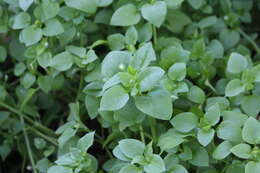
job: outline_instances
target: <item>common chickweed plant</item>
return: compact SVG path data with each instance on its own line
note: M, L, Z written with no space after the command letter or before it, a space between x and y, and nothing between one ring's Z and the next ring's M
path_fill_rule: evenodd
M258 34L260 27L259 17L260 1L254 0L0 0L0 153L1 159L0 172L8 173L130 173L260 173L260 124L259 120L260 104L260 54Z

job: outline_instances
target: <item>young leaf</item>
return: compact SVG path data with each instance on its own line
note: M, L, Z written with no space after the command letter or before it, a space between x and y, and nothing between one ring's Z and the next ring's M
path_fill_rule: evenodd
M245 88L241 80L237 79L234 79L230 81L229 82L226 87L225 90L225 94L227 97L231 97L236 96L241 93L244 92Z
M120 67L120 66L124 66L124 68L128 68L127 67L131 58L131 54L129 52L125 51L111 51L113 52L109 52L105 57L102 63L101 70L102 75L107 77L111 77L115 74L121 70Z
M176 63L174 64L169 68L168 73L169 78L176 81L181 81L185 78L186 74L186 64L184 63Z
M243 143L237 145L233 147L232 147L230 151L235 155L240 158L244 159L248 159L252 157L251 154L251 146L247 144Z
M201 104L205 101L205 95L204 91L200 88L196 86L192 86L189 91L187 96L189 100L190 100L196 103Z
M185 133L190 131L195 128L198 124L198 119L196 115L190 112L184 112L186 113L182 113L175 115L175 116L170 122L177 130L181 132L185 132Z
M143 17L149 22L158 27L160 27L164 21L165 17L166 17L167 9L166 3L163 1L156 1L155 3L151 4L146 4L142 6L141 11Z
M219 104L214 104L216 105L211 106L207 111L205 115L206 120L211 124L209 125L214 125L218 123L220 119L220 112L221 114Z
M143 92L151 90L158 82L162 77L164 75L164 71L159 67L148 67L146 68L138 74L137 80L140 81L140 91Z
M97 9L98 4L98 0L86 0L88 1L82 0L65 0L66 5L72 8L74 8L81 11L88 13L95 13Z
M65 51L65 52L60 53L54 56L52 62L51 66L57 70L60 71L65 71L69 69L70 69L73 64L74 60L73 61L73 56L68 52Z
M48 36L55 36L60 34L64 32L64 29L62 25L58 19L54 18L53 19L47 20L45 23L45 28L43 30L43 35Z
M119 26L129 26L134 25L138 23L140 19L141 18L139 13L137 11L136 7L132 4L127 4L123 6L116 10L112 16L110 24L112 25Z
M154 154L149 160L149 163L148 164L144 166L144 170L148 173L159 173L164 172L166 168L165 167L164 163L162 159L159 155Z
M243 128L242 132L242 136L243 140L251 144L260 144L260 132L259 134L260 128L260 122L256 119L252 117L249 117L246 121Z
M209 157L208 153L206 149L202 147L197 148L195 151L194 150L192 161L191 159L190 163L196 166L202 167L206 167L209 166Z
M25 12L22 12L18 14L14 17L14 21L12 27L14 29L21 29L25 28L30 25L31 19L31 18L29 14Z
M19 0L19 5L22 10L25 11L32 5L33 1L34 0Z
M221 160L225 158L231 153L230 149L232 148L232 144L228 141L223 141L222 143L218 145L216 149L214 150L213 155L212 155L214 159Z
M200 144L204 146L204 147L208 145L213 139L214 138L215 130L213 129L207 130L209 131L205 131L201 129L198 131L198 137L197 137Z
M119 142L119 147L120 149L124 154L125 155L130 158L133 158L138 155L142 155L145 149L145 145L141 142L135 139L124 139L120 141Z
M142 170L134 165L128 165L124 167L120 170L120 172L118 173L142 173Z
M235 74L240 73L246 69L248 65L248 62L246 58L240 54L238 53L231 53L231 54L228 61L227 68L228 71Z
M93 145L94 137L95 132L90 132L88 133L79 139L78 143L77 144L77 149L78 147L81 151L86 152L87 152L88 148Z
M119 85L115 85L106 91L103 95L101 99L100 108L101 111L112 111L121 109L126 104L129 99L129 95L128 94L123 87Z
M135 98L135 102L138 109L144 113L156 118L164 120L168 120L171 118L172 114L172 100L170 96L169 95L161 94L160 93L157 95L138 96Z
M39 28L34 28L33 26L29 26L22 30L22 32L20 34L20 41L24 43L25 43L26 46L30 46L34 44L35 44L41 40L42 36L42 30Z
M247 163L245 167L245 173L258 173L260 169L260 162L257 162L251 161Z
M47 173L73 173L73 170L71 168L62 166L53 166L49 168Z

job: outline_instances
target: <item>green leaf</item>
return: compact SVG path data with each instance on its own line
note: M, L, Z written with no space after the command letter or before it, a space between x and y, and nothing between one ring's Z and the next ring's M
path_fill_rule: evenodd
M142 173L142 170L134 165L128 165L124 167L120 170L120 172L118 173Z
M214 150L213 155L212 155L214 159L221 160L225 158L231 153L230 149L232 148L232 144L228 141L223 141L222 143L218 145L216 149Z
M188 15L187 15L181 11L176 10L172 10L168 12L167 15L166 22L167 20L167 28L171 31L175 33L179 33L183 31L184 27L192 22Z
M232 122L238 126L241 127L247 119L248 117L247 115L234 111L224 111L222 114L222 116L224 121L228 121Z
M125 161L130 161L130 157L129 159L122 151L119 146L118 144L113 150L113 155L120 160Z
M125 37L121 34L117 33L115 34L109 35L107 39L108 39L108 43L111 50L120 50L124 48L125 46Z
M171 166L170 173L188 173L188 172L184 166L178 164L174 165L172 168Z
M119 146L120 150L124 153L123 154L130 158L133 158L138 155L143 155L143 153L145 149L145 145L141 142L135 139L124 139L120 141L119 142Z
M98 0L86 0L88 1L84 0L65 0L66 5L72 8L74 8L81 11L88 13L92 13L91 14L96 12L98 4Z
M140 69L147 67L151 62L156 60L156 55L151 42L147 42L149 43L146 43L142 46L136 51L132 60L130 64L133 68Z
M77 131L74 129L70 127L66 127L66 128L62 134L58 139L59 146L62 147L73 137L74 137Z
M176 81L181 81L185 78L186 74L186 64L184 63L176 63L174 64L169 68L168 73L169 78Z
M260 162L257 162L251 161L247 163L245 167L245 173L258 173L260 169Z
M60 9L59 4L60 3L49 1L51 0L44 0L42 3L42 4L35 8L34 13L35 16L42 21L45 21L54 17L58 14Z
M233 147L232 147L230 151L235 155L240 158L244 159L248 159L252 157L251 154L251 150L252 150L250 145L243 143L236 145Z
M6 49L2 46L0 46L0 63L5 61L7 57L7 54Z
M257 65L252 68L252 71L255 79L253 80L256 82L260 82L260 64Z
M37 60L40 66L44 68L49 67L47 66L51 66L52 60L52 55L50 51L45 51L45 52L38 56L37 55Z
M12 27L14 29L21 29L25 28L30 25L31 19L31 18L29 14L25 12L22 12L18 14L14 17L14 21Z
M28 72L26 73L25 74L20 80L21 84L26 88L30 88L34 83L36 80L36 79L35 75L32 74Z
M98 113L99 106L100 104L98 98L94 97L96 96L86 95L85 100L85 105L87 109L89 115L91 119L93 119L97 117Z
M151 4L146 4L142 6L141 11L143 17L149 22L158 27L160 27L163 23L166 16L167 10L167 6L165 2L163 1L156 1L155 3Z
M77 144L77 149L78 147L81 151L86 152L88 152L86 151L90 148L89 147L93 145L94 140L94 136L95 132L90 132L88 133L79 139L78 143Z
M123 6L122 6L116 10L112 16L110 24L112 25L119 26L129 26L137 24L140 20L140 15L137 11L136 7L132 4L127 4Z
M215 131L214 129L211 129L207 131L200 129L198 132L198 137L197 137L200 144L204 146L206 146L212 141L214 137Z
M178 134L173 132L174 131L169 130L169 131L165 133L160 136L158 141L158 145L161 149L163 151L174 148L175 147L184 142L184 140L182 136Z
M201 8L204 2L204 0L188 0L189 4L195 9L197 10L198 8L199 10L200 6Z
M164 163L162 159L159 155L153 154L151 158L149 160L149 164L145 165L144 168L145 172L148 173L160 173L165 171L166 169Z
M30 27L27 27L21 31L20 36L20 41L24 43L25 43L26 46L30 46L34 44L35 44L41 40L42 36L42 30L39 28L35 28L32 26L28 26Z
M243 97L241 104L241 106L244 112L248 115L254 117L256 117L260 111L260 96L254 95L250 95L252 96L247 96Z
M101 99L100 108L101 111L111 111L118 110L125 106L125 105L129 99L129 95L128 94L122 86L118 85L116 85L107 90L103 95Z
M172 114L172 100L170 96L168 95L162 94L161 93L157 94L144 96L137 96L135 99L136 105L138 109L144 113L149 115L158 119L167 120L168 120L171 118Z
M169 8L175 9L180 6L181 6L181 4L185 1L183 0L173 0L175 1L169 0L165 0L166 3Z
M209 53L210 51L214 57L215 58L223 58L224 54L224 50L223 46L221 42L217 40L212 40L208 46Z
M205 115L206 120L211 124L209 125L214 125L218 123L220 119L220 112L221 114L219 105L218 103L210 107L207 111Z
M252 117L249 117L246 121L243 128L242 132L242 136L243 140L247 142L247 143L254 144L260 144L260 132L259 134L260 128L260 122L256 119Z
M118 72L121 71L120 65L126 69L128 65L131 58L131 54L129 52L125 51L110 51L105 57L102 63L101 70L102 75L107 77L111 77Z
M204 18L198 23L198 24L201 29L203 29L214 25L217 21L217 17L215 16L209 16Z
M231 141L232 142L241 142L242 140L242 130L239 124L237 124L232 120L228 120L223 122L218 126L218 128L217 132L218 138Z
M198 117L194 114L190 112L183 112L185 113L181 113L176 115L175 116L170 122L178 131L183 132L188 132L195 128L196 126L197 128L198 122Z
M231 54L228 61L227 66L227 71L228 71L235 74L240 73L246 69L248 65L248 62L246 58L240 54L238 53L231 53Z
M73 64L74 60L72 55L68 52L65 51L65 52L60 53L54 56L51 64L52 67L59 71L65 71L69 69L70 69Z
M187 96L189 100L190 100L196 103L201 104L205 101L205 95L204 91L200 88L196 86L192 86L189 91Z
M19 5L22 10L25 11L32 5L33 1L34 0L19 0Z
M14 72L15 76L19 76L23 74L26 69L26 67L24 63L19 63L15 65Z
M45 23L45 28L43 28L43 35L48 36L55 36L60 34L64 32L64 29L62 25L58 19L54 18L53 19L47 20Z
M137 80L141 82L139 83L140 87L140 91L143 92L151 90L157 83L158 85L159 80L163 77L164 73L164 69L163 71L160 67L148 67L146 68L138 74Z
M49 168L47 173L73 173L73 170L71 168L62 166L53 166Z
M126 44L131 45L135 45L138 39L138 35L137 31L135 27L132 26L128 28L125 35Z
M191 159L190 163L196 166L203 167L208 167L209 165L209 158L208 153L206 149L202 147L199 147L198 149L197 147L193 154L192 161Z
M232 48L240 41L240 35L237 31L233 30L224 29L220 31L219 38L222 43L223 43L225 50Z
M237 79L234 79L230 81L229 82L226 87L225 90L225 94L227 97L231 97L239 95L240 93L244 92L245 88L241 80Z
M40 88L46 93L48 93L52 88L52 80L53 80L51 76L40 76L39 78L38 76L38 81L37 81Z

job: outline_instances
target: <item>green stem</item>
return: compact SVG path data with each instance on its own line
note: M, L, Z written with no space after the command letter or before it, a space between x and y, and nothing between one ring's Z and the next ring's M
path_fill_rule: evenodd
M241 35L249 42L251 42L249 43L253 46L256 51L256 52L260 54L260 49L255 42L255 41L250 38L250 36L249 36L241 29L238 30Z
M157 47L157 31L155 26L153 24L152 28L153 32L153 39L155 50Z
M33 156L32 151L29 140L28 135L26 130L23 116L20 116L20 120L22 127L23 132L26 144L26 146L28 153L31 164L32 165L33 173L37 173L36 167Z
M29 117L24 114L17 109L1 101L0 102L0 106L1 106L6 109L12 112L16 115L19 116L23 116L26 121L33 125L40 130L41 130L47 133L48 135L57 136L52 130L46 127L39 123L34 121Z
M144 131L142 126L141 123L139 127L140 131L140 136L143 143L145 144Z
M151 117L148 118L150 126L153 139L153 140L156 144L157 140L157 135L155 127L155 119Z
M56 146L58 146L58 144L56 140L57 139L54 139L50 137L49 137L42 133L33 128L29 127L30 130L37 135L42 138Z

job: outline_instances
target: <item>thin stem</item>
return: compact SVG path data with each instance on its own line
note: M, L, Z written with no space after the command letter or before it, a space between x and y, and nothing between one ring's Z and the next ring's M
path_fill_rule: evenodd
M156 144L157 140L157 136L155 126L155 122L154 118L150 117L148 118L150 126L153 139L153 140Z
M140 131L140 136L143 143L145 144L144 131L142 126L141 123L139 127Z
M29 117L24 114L17 109L1 101L0 102L0 106L1 106L6 109L12 112L16 115L19 116L23 116L26 121L32 124L37 128L40 130L41 130L47 133L48 135L57 136L52 130L46 127L39 123L34 121Z
M260 49L255 42L255 41L250 38L250 36L249 36L241 29L238 30L241 35L249 42L250 42L252 46L253 46L257 53L260 53Z
M155 50L157 47L157 31L155 26L153 24L152 28L153 32L153 39Z
M20 120L22 127L23 132L25 140L28 153L29 157L32 167L34 173L37 173L36 167L33 156L32 151L29 140L28 135L26 130L23 116L20 115Z
M34 133L40 137L42 137L42 138L56 146L58 146L58 144L56 140L57 139L54 139L50 137L49 137L42 133L33 128L29 127L30 130Z

